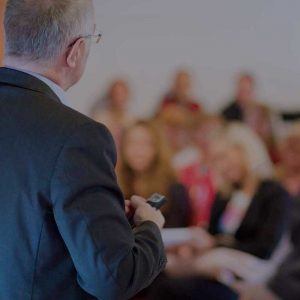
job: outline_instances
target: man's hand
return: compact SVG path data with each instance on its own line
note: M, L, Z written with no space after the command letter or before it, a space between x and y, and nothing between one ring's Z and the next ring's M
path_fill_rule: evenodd
M129 200L125 200L125 213L127 217L130 217L131 213L131 201Z
M137 226L146 221L151 221L155 223L161 229L163 228L165 221L165 220L160 210L157 210L149 205L144 198L137 196L133 196L131 199L131 205L135 211L134 216L134 222L136 226Z

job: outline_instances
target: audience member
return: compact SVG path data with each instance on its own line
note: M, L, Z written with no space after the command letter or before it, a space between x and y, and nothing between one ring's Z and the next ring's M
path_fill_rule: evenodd
M125 130L121 145L121 156L119 172L118 176L121 187L124 194L128 199L133 195L137 194L147 198L157 192L168 197L169 202L162 210L166 220L166 227L186 227L189 223L190 213L188 195L186 189L177 181L175 173L171 167L167 149L158 129L154 124L148 121L138 121Z
M246 149L242 144L226 142L219 142L214 146L212 157L214 164L215 178L218 191L212 210L210 223L209 232L216 237L216 243L248 253L267 260L272 254L284 232L289 210L289 197L285 190L277 183L271 180L263 180L257 176L250 164L249 153L250 149Z
M263 104L257 101L256 96L256 82L254 76L248 73L241 73L238 79L234 99L223 111L222 114L224 118L230 121L240 121L244 122L251 128L259 135L266 145L271 157L274 162L278 162L278 154L275 145L273 127L273 121L274 115L270 108Z
M92 112L92 116L95 120L104 124L109 128L113 136L118 148L122 134L125 127L129 125L133 122L133 118L128 112L128 107L130 92L129 85L125 80L121 79L116 79L110 84L108 91L100 103L97 103Z
M179 172L180 180L188 189L191 202L192 212L191 225L205 227L208 225L210 218L210 214L214 198L215 198L215 189L210 168L211 160L211 148L212 142L221 137L222 133L224 133L224 123L220 117L212 115L201 115L195 118L192 127L192 139L199 152L199 159L186 167Z
M172 159L172 165L178 173L183 169L195 162L199 160L199 152L193 144L191 134L191 129L192 121L198 114L191 113L191 112L180 106L170 105L163 110L156 119L157 122L161 128L164 137L168 143L171 151Z
M237 122L230 122L226 128L226 137L231 141L240 144L242 144L245 149L247 149L247 154L249 158L249 164L254 173L259 177L263 179L272 178L274 173L274 168L268 152L265 145L259 136L250 128L245 124Z
M159 112L163 111L166 108L171 105L177 105L183 107L191 112L197 112L202 109L199 103L195 101L192 95L191 88L192 90L192 77L188 70L179 70L176 74L174 80L173 86L171 89L163 99L160 107Z

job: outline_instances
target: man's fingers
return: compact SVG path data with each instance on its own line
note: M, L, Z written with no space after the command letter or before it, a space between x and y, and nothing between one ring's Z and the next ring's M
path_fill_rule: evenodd
M131 201L129 200L125 200L125 210L126 214L130 213L130 211Z
M134 209L136 209L140 206L144 205L146 202L147 201L143 198L139 196L132 196L131 199L131 204Z

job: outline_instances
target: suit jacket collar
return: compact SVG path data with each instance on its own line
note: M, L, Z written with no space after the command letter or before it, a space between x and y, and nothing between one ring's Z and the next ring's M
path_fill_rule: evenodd
M57 102L61 102L57 95L54 92L48 85L39 79L27 73L17 70L4 67L0 67L0 85L7 85L14 86L25 89L38 92L43 94L47 96L53 100Z

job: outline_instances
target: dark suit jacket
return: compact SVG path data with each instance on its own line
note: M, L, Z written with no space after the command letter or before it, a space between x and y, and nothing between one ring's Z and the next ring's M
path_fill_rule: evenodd
M232 247L238 250L243 251L264 259L270 258L287 227L291 203L291 200L287 192L277 183L273 181L267 180L260 183L246 214L235 235L236 242ZM212 209L211 219L209 227L209 232L214 235L221 234L220 227L220 221L230 199L224 199L221 195L217 195L215 202Z
M0 184L0 300L48 300L127 299L149 284L163 268L166 261L159 229L153 222L145 222L133 232L125 216L123 198L116 181L114 166L116 159L115 148L110 134L106 128L62 104L49 87L39 80L27 74L7 68L0 68L0 167L1 171Z

